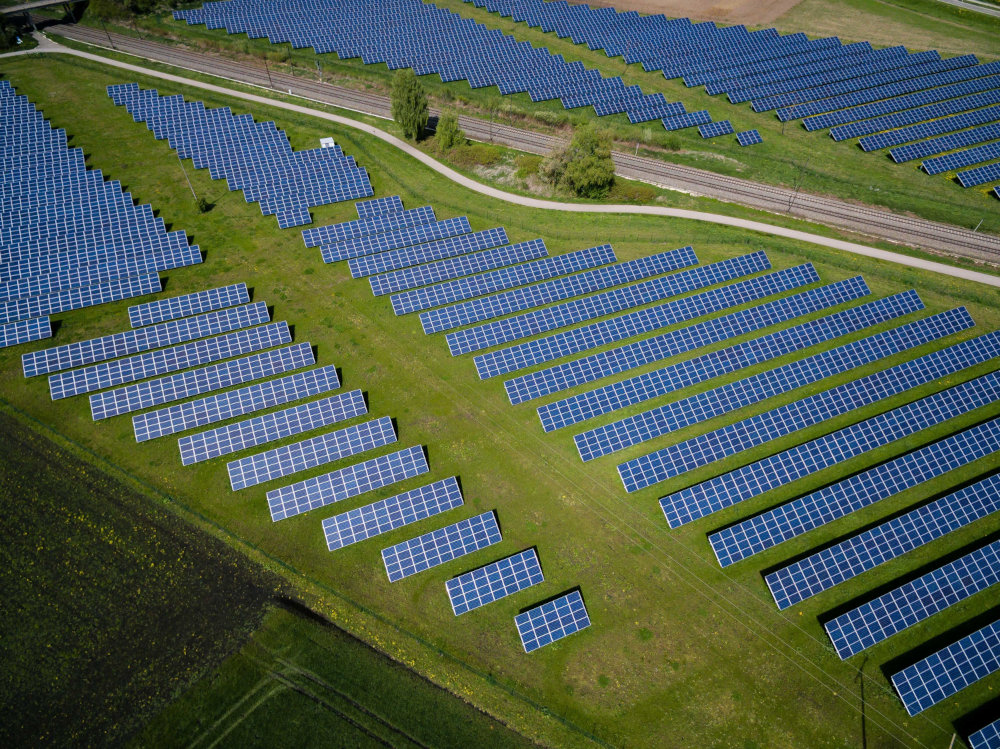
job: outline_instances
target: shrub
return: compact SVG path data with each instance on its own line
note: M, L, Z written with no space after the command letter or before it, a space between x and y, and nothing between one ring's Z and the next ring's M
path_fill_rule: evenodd
M391 95L391 111L394 121L399 124L405 137L409 139L419 139L425 130L428 120L428 103L426 94L412 69L401 69L396 74L393 80Z

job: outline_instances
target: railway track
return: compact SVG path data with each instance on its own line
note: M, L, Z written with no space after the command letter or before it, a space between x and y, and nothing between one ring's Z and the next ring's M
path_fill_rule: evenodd
M1000 263L1000 236L821 196L616 151L613 155L617 174L623 177L787 216L791 216L873 238L983 262ZM85 43L106 47L150 60L251 85L289 93L322 103L382 118L390 118L390 100L384 95L356 90L187 49L164 42L116 34L77 25L58 24L46 28L47 32ZM562 141L558 137L461 115L458 123L470 139L491 142L530 153L546 154Z

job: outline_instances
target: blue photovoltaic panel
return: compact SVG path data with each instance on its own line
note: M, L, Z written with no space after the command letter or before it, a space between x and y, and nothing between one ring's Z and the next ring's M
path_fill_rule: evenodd
M457 477L450 477L323 520L323 528L328 548L332 551L442 513L464 505Z
M0 349L18 344L50 338L52 334L50 319L46 316L0 325Z
M509 267L420 289L416 289L395 295L391 299L395 314L400 315L452 303L583 270L614 262L616 258L610 245L604 245Z
M548 253L542 239L529 240L529 241L445 259L424 265L409 267L385 274L368 277L374 296L379 296L396 292L404 292L391 298L396 315L404 313L398 311L397 298L406 299L417 293L417 287L428 285L521 262L545 257Z
M734 129L729 119L716 122L712 122L698 126L699 135L704 139L711 138L734 133Z
M124 359L115 360L78 369L54 374L49 377L50 394L53 400L112 387L284 344L291 342L291 335L287 323L283 321L254 328L244 329L222 336L146 353Z
M515 617L515 622L524 650L528 653L590 626L590 620L581 595L577 590L566 595L526 611Z
M505 229L498 227L484 231L445 238L431 243L410 246L375 254L352 258L348 263L352 277L357 278L384 273L411 266L508 244L508 239Z
M970 735L967 740L970 749L1000 749L1000 718L975 733Z
M748 146L764 142L759 132L755 129L750 130L737 133L737 140L740 146Z
M687 256L686 248L680 251L675 250L585 271L561 278L557 278L521 288L516 288L491 296L467 301L446 307L422 312L420 318L424 333L429 334L499 317L661 274L676 269L679 255ZM603 245L605 252L613 251L610 245Z
M299 373L211 396L195 401L180 404L134 416L133 426L137 443L141 442L232 418L326 392L338 389L340 384L334 364L324 367Z
M989 404L1000 398L1000 372L996 372L937 393L787 450L699 484L672 502L674 508L683 508L684 517L694 519L747 500L878 448L913 435L921 431Z
M765 579L779 609L784 609L941 537L950 532L968 525L1000 509L1000 473L990 477L859 534L767 575Z
M1000 356L1000 332L993 332L949 347L771 410L692 438L629 462L631 466L646 472L655 471L657 479L662 481L808 427L885 399ZM672 528L683 523L674 511L670 502L663 501L662 506Z
M228 286L211 289L134 306L128 309L130 324L134 328L243 304L249 303L249 294L245 282Z
M422 446L413 446L401 451L382 456L317 477L301 481L294 484L269 491L266 496L271 517L274 522L287 518L428 472L429 468Z
M762 400L919 346L973 326L970 318L952 311L923 321L917 321L780 367L685 399L673 405L647 412L650 416L636 422L643 426L642 432L631 431L623 433L625 440L651 438L680 428L686 424L697 423L721 414L757 403ZM636 491L663 480L664 465L658 460L659 454L653 453L618 465L619 474L628 491ZM622 437L594 429L600 439L599 448L615 447L622 442ZM672 497L660 504L665 508L675 502ZM668 421L655 421L660 415ZM669 518L674 510L665 510Z
M525 375L504 382L511 404L516 404L639 367L660 360L787 321L799 316L838 305L867 295L869 291L861 276L846 280L784 298L684 328Z
M845 659L972 596L1000 582L1000 540L978 549L830 620L824 626L840 658Z
M391 417L383 418L348 427L297 443L280 447L236 461L230 462L227 467L233 492L344 458L365 451L393 443L397 440Z
M93 419L97 420L152 407L274 375L314 364L315 360L311 345L306 342L199 369L128 386L111 391L90 395L90 403Z
M130 330L102 337L33 352L22 356L22 365L25 377L40 375L126 356L149 350L219 334L268 322L271 317L264 301L250 305L217 311L194 317L172 321L153 326Z
M905 293L871 302L703 355L538 407L538 416L547 432L667 394L716 377L779 358L788 354L900 317L923 307L914 294ZM584 460L589 460L661 434L684 421L684 409L692 403L686 399L576 436L576 443ZM767 372L763 377L769 380L789 381ZM719 402L734 403L735 399L724 398ZM725 386L736 392L740 385Z
M183 465L189 465L323 427L367 413L367 408L361 389L325 398L208 431L183 437L178 442Z
M382 550L382 556L389 581L394 582L487 547L501 541L501 535L494 512L490 511L472 518L466 519Z
M808 263L654 306L505 348L475 357L474 361L480 378L486 379L591 349L770 296L790 289L819 281L819 277L812 265Z
M662 299L768 269L771 264L762 251L681 272L560 304L450 333L446 336L451 354L456 356L525 337L531 336Z
M709 536L709 540L722 566L727 566L845 516L855 511L996 452L1000 447L1000 419L994 419L829 486Z
M399 195L394 196L388 196L370 200L362 201L354 204L360 220L381 214L398 212L404 210L402 201Z
M324 262L329 263L350 259L453 236L469 233L471 229L467 217L458 217L429 224L407 227L389 232L359 237L341 242L321 246L321 252Z
M891 679L908 713L913 716L1000 669L1000 619L907 668L892 675Z
M446 587L453 610L456 616L478 608L544 581L544 578L536 552L532 548L518 554L511 556L446 581Z
M103 282L88 286L70 289L38 297L0 302L0 324L73 310L148 294L160 293L161 281L157 273L146 273L139 275Z
M363 219L301 230L306 247L315 247L325 244L331 244L359 237L417 225L431 223L436 221L433 209L430 205L414 209L388 214L382 214Z

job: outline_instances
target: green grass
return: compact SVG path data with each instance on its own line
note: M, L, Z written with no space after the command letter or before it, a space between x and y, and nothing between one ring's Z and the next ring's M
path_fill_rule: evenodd
M776 612L760 577L761 570L990 469L997 461L978 464L722 572L704 541L706 531L998 412L982 411L762 498L705 523L669 532L654 500L674 484L624 497L611 458L581 465L568 434L542 435L531 404L509 407L500 382L479 382L468 358L452 359L440 337L425 337L413 317L399 319L360 282L350 280L344 265L324 266L294 231L278 231L274 220L189 165L194 188L217 206L208 214L198 214L172 151L105 97L106 84L130 81L244 112L244 104L114 71L86 61L43 58L8 62L3 72L88 154L90 165L121 181L140 202L150 201L173 228L184 228L208 255L203 266L166 273L169 296L243 280L317 350L319 363L342 367L344 386L368 391L372 416L393 415L398 421L400 445L426 444L435 478L461 475L467 507L447 522L495 508L505 541L488 551L390 586L377 550L444 523L445 517L331 554L324 550L320 519L425 482L419 480L273 525L264 506L264 493L282 481L235 494L229 490L223 459L181 470L172 439L136 446L127 417L94 425L84 399L50 402L44 381L21 378L18 356L26 350L121 330L127 326L124 303L58 316L63 324L57 340L0 352L0 390L18 407L226 529L232 543L268 559L320 614L528 736L555 745L583 745L594 735L606 743L634 746L852 746L861 743L856 663L840 663L817 622L821 614L871 588L872 580L854 581L782 614ZM863 272L876 297L916 287L932 313L964 303L979 325L956 341L1000 324L1000 295L996 290L792 242L693 222L649 217L557 214L520 208L464 191L374 138L256 104L249 109L258 120L274 119L297 147L312 147L322 135L331 135L371 173L376 195L401 194L408 208L432 202L441 218L468 214L474 230L503 224L513 242L543 236L552 254L611 241L622 260L692 243L704 263L764 248L777 269L812 260L825 283ZM867 739L871 746L948 742L952 721L987 701L999 685L994 676L914 719L906 716L879 667L991 610L991 601L979 596L871 650L867 667ZM457 619L450 612L443 583L451 575L536 545L546 574L545 584ZM511 619L521 608L580 585L595 626L529 657L522 653ZM871 578L897 579L998 528L996 517L893 563ZM316 225L354 217L350 204L315 209ZM771 445L773 452L836 427L826 424ZM776 366L781 360L710 383L715 385ZM702 426L702 431L745 416L733 413ZM824 389L881 366L824 381ZM683 432L647 445L650 450L690 435ZM727 471L756 456L746 455L716 467ZM865 418L894 404L882 403L854 414ZM797 392L767 402L767 408L801 397ZM883 361L888 366L932 347ZM982 369L949 379L949 383L969 378Z

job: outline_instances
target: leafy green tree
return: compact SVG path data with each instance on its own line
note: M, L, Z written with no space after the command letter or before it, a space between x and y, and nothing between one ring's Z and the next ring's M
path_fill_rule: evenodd
M604 198L614 183L614 165L611 155L611 141L607 133L600 132L592 125L587 124L577 130L569 146L557 149L542 163L539 172L543 179L553 184L568 190L581 197L594 198Z
M443 152L465 143L465 135L459 126L457 116L453 113L449 112L441 115L438 121L436 129L436 141L438 149Z
M422 135L427 124L429 115L427 96L412 69L401 69L395 75L392 86L391 95L391 111L394 121L399 124L403 131L404 136L409 139L417 139Z

